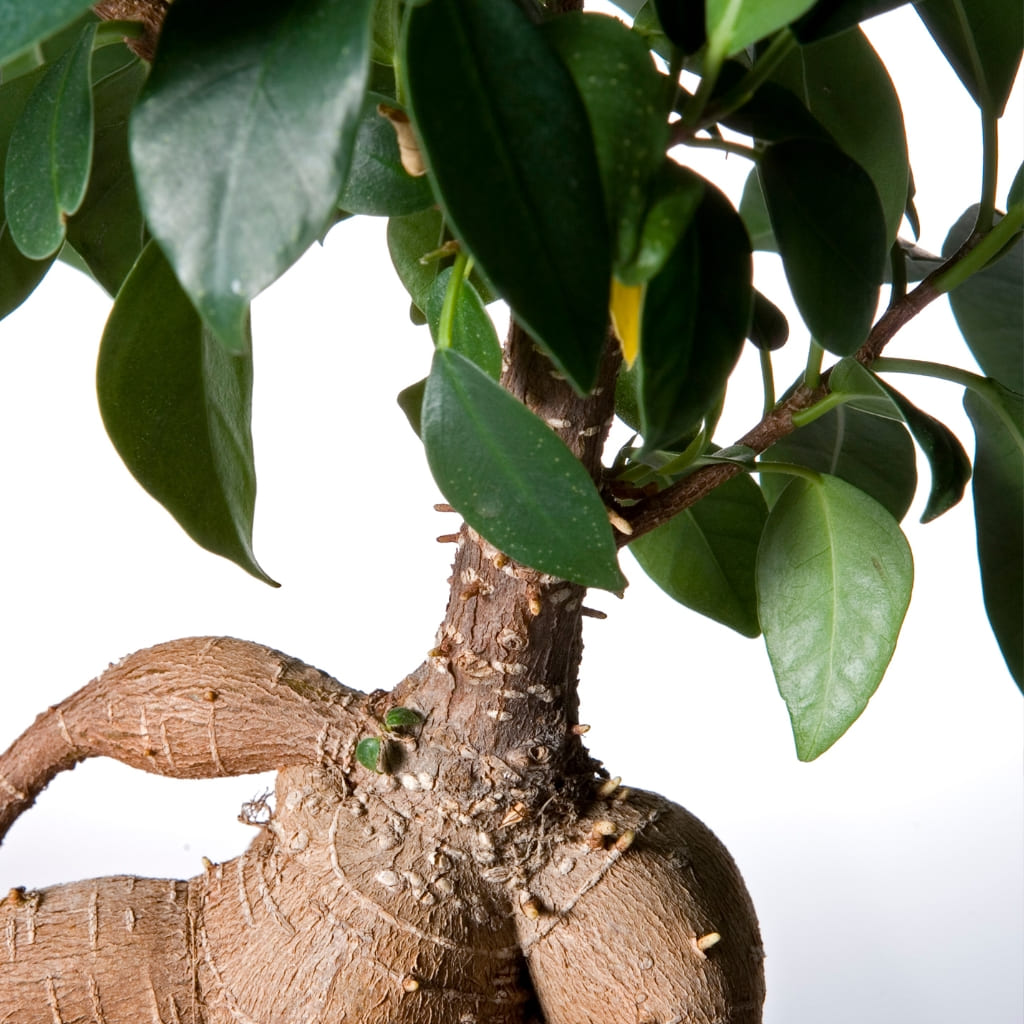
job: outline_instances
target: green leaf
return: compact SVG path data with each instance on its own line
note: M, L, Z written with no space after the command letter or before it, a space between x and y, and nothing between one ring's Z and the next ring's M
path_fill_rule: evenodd
M1019 3L1002 0L927 0L915 4L915 9L946 58L978 106L994 117L1001 116L1013 85L1021 58L1022 40L1024 36L1024 7Z
M436 350L422 406L422 435L430 468L443 495L471 526L502 552L536 570L589 586L620 592L626 585L617 564L615 542L603 502L587 472L558 436L544 423L470 361L449 348Z
M585 109L568 70L516 0L432 0L410 11L404 68L410 112L447 219L517 317L579 391L594 386L606 338L611 265L610 242L599 170Z
M791 26L793 33L801 43L808 43L844 32L853 26L887 11L906 4L909 0L818 0L809 11Z
M91 6L88 0L0 0L0 62L4 61L54 33L74 20Z
M758 251L777 252L778 248L757 170L755 167L749 174L746 180L740 202L739 211L747 230L752 249Z
M755 290L753 302L751 321L748 331L748 338L757 348L768 351L774 351L784 346L789 336L789 326L785 316L780 309L759 291Z
M85 27L74 46L49 67L30 95L11 134L6 163L4 197L9 227L16 246L29 258L40 260L57 253L65 239L65 217L79 209L86 192L93 153L93 107L90 71L95 23Z
M147 75L147 65L136 59L98 82L94 88L95 128L93 166L87 192L80 208L67 224L67 240L82 257L94 277L111 295L115 295L137 259L146 241L146 231L139 204L128 151L128 116Z
M54 256L41 260L32 260L24 256L11 237L4 211L0 203L0 320L15 309L30 295L53 263ZM0 155L6 152L11 133L30 94L45 72L42 67L0 85ZM4 161L0 158L0 196L4 188Z
M417 436L422 436L422 407L426 384L426 377L401 390L396 397L397 403Z
M896 415L904 421L930 464L931 490L921 521L927 523L937 518L960 501L971 475L970 460L959 441L949 428L913 405L906 397L852 359L844 359L835 367L830 377L831 390L838 393L858 395L860 407L884 416Z
M686 54L696 53L704 44L706 37L704 3L695 3L690 0L653 0L653 6L656 10L659 23L667 37Z
M740 353L750 323L752 302L752 272L750 248L742 221L723 194L706 182L704 196L691 224L661 272L649 282L643 307L640 352L635 368L645 452L669 445L697 424L717 400Z
M705 14L709 49L713 49L725 56L734 54L792 22L812 6L814 0L705 0Z
M705 180L681 167L669 158L665 158L659 172L650 184L650 197L643 217L638 239L634 239L636 249L615 266L616 277L625 285L639 285L648 282L662 270L684 233L691 223L704 196Z
M604 191L608 221L612 230L615 267L630 262L636 250L647 204L648 186L664 160L669 128L664 108L666 88L643 41L618 19L598 14L570 13L545 22L542 30L567 67L581 95L589 119Z
M356 747L356 759L367 769L379 774L383 773L382 758L383 746L379 737L367 737L360 740Z
M384 718L385 729L392 730L417 727L423 720L423 716L420 712L404 707L395 707L388 710Z
M984 600L989 620L1010 673L1020 688L1024 691L1024 531L1020 528L1024 520L1024 397L997 386L993 389L997 399L994 404L972 391L965 392L964 405L975 431L976 449L973 485L978 553Z
M433 207L410 215L390 218L387 229L387 241L392 262L399 277L415 305L421 310L425 309L428 296L434 281L443 265L439 258L424 260L425 256L436 252L445 240L444 219L440 211Z
M170 9L161 35L159 56L131 120L131 151L144 214L187 293L221 342L234 352L246 351L248 306L252 298L288 268L322 233L338 202L361 113L369 58L371 0L298 0L284 5L263 0L221 0L212 6L199 0L177 0Z
M913 570L911 551L896 521L876 501L846 482L826 475L818 483L794 479L769 514L758 555L757 584L760 620L777 684L789 710L799 759L811 761L830 747L858 717L876 689L891 658L911 594Z
M836 146L820 140L788 140L768 147L759 166L761 184L791 291L805 322L820 345L839 355L851 355L868 337L877 307L879 288L885 273L888 248L884 218L875 187L863 169Z
M1019 240L1005 254L949 292L949 300L955 318L968 347L984 373L1011 390L1024 394L1024 346L1020 343L1024 335L1024 291L1021 286L1024 276L1024 240ZM971 233L977 218L978 206L974 205L967 210L952 227L943 245L943 255L948 257L955 253Z
M478 293L469 281L464 281L459 291L452 324L452 347L473 362L496 381L501 374L501 346L494 326ZM425 311L432 335L436 341L443 306L453 269L445 268L435 279L427 295Z
M838 477L868 494L884 507L896 520L902 520L912 503L917 483L914 446L904 426L895 419L896 412L887 401L891 418L882 418L849 405L842 405L783 438L766 451L765 458L774 461L788 462ZM765 474L760 482L771 504L791 480L780 474Z
M767 507L759 487L746 475L727 481L689 508L653 531L630 543L629 549L647 574L673 599L749 637L760 635L755 587L755 565L759 541L767 515Z
M97 369L97 388L103 422L117 451L140 484L169 511L197 544L225 557L265 582L274 583L256 564L251 545L256 486L250 425L252 366L250 351L240 355L228 353L201 321L158 247L148 244L117 297L102 338Z
M434 199L427 177L411 177L402 166L394 128L377 110L378 104L394 105L394 101L380 94L368 93L356 137L351 166L339 202L341 208L353 214L394 217L411 214L433 205Z
M887 237L890 244L896 239L906 206L910 176L906 137L900 102L887 70L863 32L857 29L797 49L773 74L773 81L784 86L800 99L817 122L826 129L838 146L867 172L876 188L885 218Z

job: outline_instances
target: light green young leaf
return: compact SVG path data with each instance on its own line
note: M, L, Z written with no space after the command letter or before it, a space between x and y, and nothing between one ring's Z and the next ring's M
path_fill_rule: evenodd
M629 549L646 573L674 600L749 637L760 635L754 577L758 546L768 510L759 487L750 477L743 475L728 481L686 510L653 531L630 543Z
M518 318L577 389L583 393L594 385L605 344L611 271L611 245L598 162L584 106L569 71L517 0L433 0L410 11L406 44L405 96L446 219Z
M189 296L222 343L231 351L244 352L250 300L288 268L322 233L337 204L361 114L369 60L371 0L299 0L286 4L237 0L176 0L169 11L160 40L160 53L131 121L131 153L145 217Z
M799 759L809 762L827 750L861 714L878 685L892 656L912 590L913 570L911 551L896 521L872 498L836 477L824 476L816 483L797 478L787 487L769 515L757 558L757 586L760 620L777 684L789 710Z
M1018 686L1024 691L1024 532L1021 527L1024 522L1024 398L996 385L992 402L970 390L965 393L964 405L976 433L976 451L973 487L978 553L984 601L989 620L1008 668Z
M159 249L152 242L147 245L117 297L101 342L97 372L97 391L104 424L117 451L140 484L175 517L184 530L201 546L225 557L263 581L276 585L257 564L251 547L256 484L250 423L253 360L248 349L241 355L230 354L205 327Z
M729 56L771 34L795 20L812 6L815 0L706 0L705 15L709 45L724 56Z
M451 349L436 350L422 405L422 437L432 474L447 501L490 543L513 558L540 571L589 586L620 592L626 584L617 564L615 542L604 505L591 478L554 431L468 359Z
M67 216L74 213L82 203L88 185L93 152L93 98L90 72L95 23L84 28L73 46L49 67L30 95L11 134L5 167L4 200L10 233L17 247L30 259L41 260L56 253L65 240Z

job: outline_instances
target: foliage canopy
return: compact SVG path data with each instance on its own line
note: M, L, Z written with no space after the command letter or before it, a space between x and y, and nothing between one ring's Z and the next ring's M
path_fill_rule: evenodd
M1012 677L1024 688L1024 313L1022 307L1024 188L1020 172L1006 195L996 195L997 128L1021 59L1022 8L996 0L926 0L915 8L979 109L984 137L982 196L950 229L942 255L925 254L899 233L919 227L899 97L858 22L898 3L888 0L654 0L619 3L633 26L598 13L549 14L537 0L303 0L293 3L175 0L151 63L121 44L134 25L98 22L82 0L0 0L0 317L19 306L58 258L79 265L115 298L98 357L98 393L105 424L127 467L199 543L269 582L251 549L256 470L249 426L251 388L250 301L348 216L386 216L393 264L436 348L430 375L400 395L441 491L472 527L504 553L545 573L618 592L625 585L615 552L630 543L643 569L673 598L749 637L763 633L802 759L817 757L856 720L884 675L911 595L913 561L899 525L916 490L915 446L931 465L927 521L954 507L972 482L981 574L988 616ZM485 305L501 297L554 366L582 394L595 387L608 346L609 306L625 363L617 384L617 413L636 433L594 480L549 427L502 387L500 348ZM946 293L978 373L881 354L910 315ZM753 280L752 250L777 250L811 341L806 374L780 397L774 390L770 352L788 341L791 325ZM760 349L766 387L762 423L736 445L714 439L730 376L747 341ZM932 374L961 386L976 439L973 461L952 431L883 379L888 372ZM719 147L750 161L752 170L738 210L715 185L686 166L686 147Z

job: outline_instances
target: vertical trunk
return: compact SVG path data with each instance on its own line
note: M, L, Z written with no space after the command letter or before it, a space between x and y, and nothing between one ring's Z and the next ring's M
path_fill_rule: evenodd
M498 759L522 774L535 766L545 778L557 777L572 789L583 779L592 780L595 767L573 729L578 720L578 672L582 651L581 624L585 588L518 565L464 524L459 536L447 609L430 659L395 694L399 702L427 709L444 708L443 714L426 723L425 738L450 749L463 749L477 760ZM506 347L502 384L553 429L596 478L599 473L601 452L614 410L614 382L619 362L617 346L609 344L598 385L593 394L580 398L517 324L512 323Z

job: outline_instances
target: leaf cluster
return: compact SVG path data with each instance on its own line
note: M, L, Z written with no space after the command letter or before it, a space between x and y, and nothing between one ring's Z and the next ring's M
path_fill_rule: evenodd
M985 606L1012 676L1024 686L1024 452L1021 288L1024 212L1020 175L997 209L998 124L1021 59L1021 9L995 0L926 0L915 8L979 109L985 137L982 196L952 227L942 255L925 254L898 232L919 230L900 97L858 23L897 4L891 0L622 0L625 20L579 11L555 15L539 0L301 0L288 4L175 0L151 65L124 47L135 26L99 23L79 0L0 0L0 317L26 299L57 258L80 266L115 298L98 357L98 393L105 426L128 468L199 543L269 582L251 549L256 483L251 429L251 301L329 231L352 216L385 217L393 265L435 350L429 375L399 396L443 495L493 546L535 569L590 586L623 590L617 550L628 543L642 568L674 599L766 644L803 759L822 753L860 714L886 671L910 597L913 561L899 525L916 491L915 450L924 453L931 475L926 522L956 505L972 478L972 461L953 432L882 379L887 372L930 373L961 387L974 432L973 489ZM595 389L613 325L624 363L616 388L616 413L636 434L594 480L554 430L502 387L502 351L486 306L501 297L558 374L582 397ZM882 349L908 317L945 292L981 373L881 356ZM779 398L774 389L771 355L792 333L784 315L754 284L752 252L777 251L810 340L807 374ZM745 340L758 348L766 382L762 424L738 445L723 447L714 433ZM720 148L752 163L739 206L686 164L691 148Z

